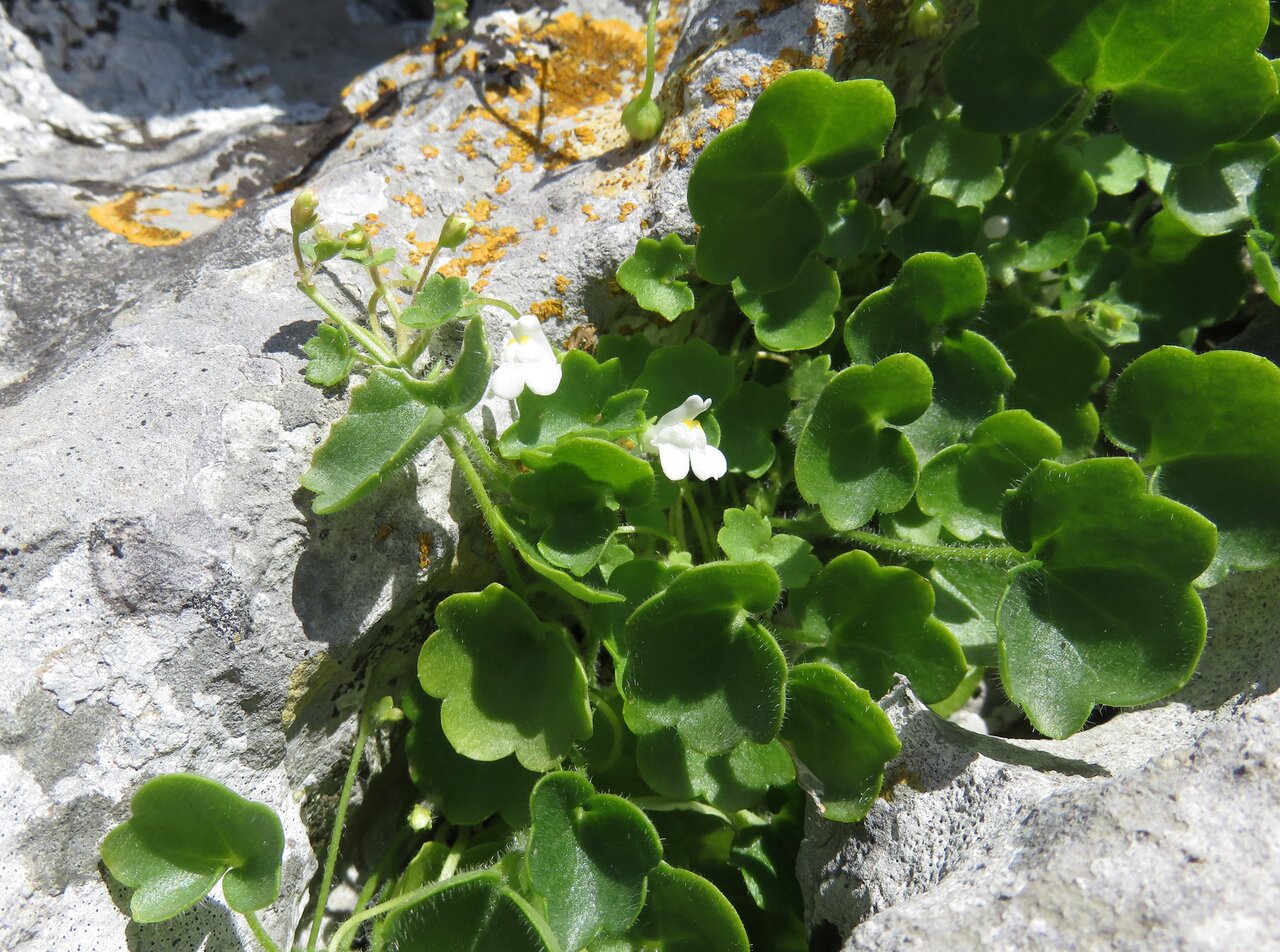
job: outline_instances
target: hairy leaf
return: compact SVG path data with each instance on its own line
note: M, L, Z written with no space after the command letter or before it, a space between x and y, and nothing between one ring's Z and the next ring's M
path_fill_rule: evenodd
M639 239L634 253L618 267L617 276L618 284L634 296L641 307L660 314L669 321L673 321L683 313L694 308L694 296L687 283L678 279L687 273L694 264L694 247L687 245L675 234L666 236L661 242L648 238Z

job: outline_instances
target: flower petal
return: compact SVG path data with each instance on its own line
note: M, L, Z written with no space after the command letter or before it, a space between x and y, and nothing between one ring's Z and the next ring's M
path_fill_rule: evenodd
M500 365L494 372L490 381L490 389L492 393L502 399L513 400L524 390L526 375L526 368L515 362L507 362Z
M700 480L719 479L727 473L727 461L724 455L718 448L708 445L689 450L689 459L695 476Z
M665 475L669 480L676 481L684 479L688 474L690 466L690 456L687 450L668 444L659 444L658 448L661 467Z
M678 407L664 414L654 426L659 430L693 419L710 407L711 401L696 395L691 395Z
M562 369L552 354L551 359L525 364L525 383L532 392L541 396L548 396L556 391L561 381L562 375Z

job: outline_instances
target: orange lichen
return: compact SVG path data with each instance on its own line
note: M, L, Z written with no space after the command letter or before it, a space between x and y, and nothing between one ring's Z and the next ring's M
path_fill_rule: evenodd
M496 204L491 201L484 199L478 199L465 205L465 211L472 219L476 224L481 224L490 220L493 212L496 208Z
M507 248L520 242L518 231L513 227L507 226L496 229L485 226L479 226L474 230L480 239L465 245L460 249L462 257L455 258L438 270L447 276L465 276L469 269L488 265L505 257Z
M529 306L529 311L541 321L545 321L554 318L560 318L564 316L565 310L563 302L559 299L552 298L534 303Z
M375 236L385 226L380 222L378 213L369 213L364 216L365 220L362 226L365 232L371 237Z
M473 128L465 131L458 141L457 146L457 151L465 157L472 160L479 158L479 152L475 144L481 140L480 132Z
M505 194L511 187L511 183L509 179L505 177L500 177L495 186L495 190L496 194L501 195Z
M91 207L88 212L92 220L101 227L125 238L132 243L150 247L174 246L192 237L192 232L154 226L138 219L148 211L138 209L138 201L145 196L142 191L128 191L118 199Z
M417 218L424 217L426 212L425 206L422 197L411 191L407 191L402 195L392 196L392 200L398 203L405 205L409 210L412 217Z
M533 224L534 230L541 230L546 226L547 220L544 216L539 216L534 219Z
M571 279L563 275L558 275L554 278L554 282L557 292L563 296L571 285Z
M412 76L422 71L424 68L423 64L419 61L411 61L402 66L402 73L407 76Z
M415 266L421 264L435 249L436 241L418 241L416 231L406 233L405 241L413 247L408 254L410 264Z
M588 222L595 222L600 220L600 216L594 212L593 206L590 204L582 204L581 210Z
M188 214L195 216L204 216L219 220L225 220L245 204L245 200L241 198L231 200L215 205L205 205L193 202L189 204L187 208ZM156 211L161 212L167 216L170 212L166 209L158 209Z
M433 533L429 532L418 532L418 561L419 569L423 570L428 569L432 561L431 554L434 543Z
M635 211L638 206L632 202L624 202L620 207L617 220L620 222L625 222L630 215Z
M436 147L428 145L421 146L421 151L424 158L430 160L438 157L440 153L439 149Z

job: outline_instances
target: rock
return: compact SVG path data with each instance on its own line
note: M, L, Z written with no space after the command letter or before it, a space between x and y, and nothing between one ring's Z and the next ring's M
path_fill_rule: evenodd
M0 839L10 860L0 874L0 947L51 950L250 948L241 924L215 897L165 925L128 924L126 897L98 865L97 844L128 812L128 798L148 776L195 769L277 809L286 824L284 897L262 920L277 938L295 929L317 866L309 835L322 845L335 780L347 754L363 664L377 642L420 639L420 620L438 595L490 573L486 537L470 523L472 504L437 447L359 506L335 517L314 518L297 479L346 398L304 384L301 347L316 327L318 312L297 292L286 232L288 203L302 180L318 190L327 222L364 221L378 241L421 261L445 214L466 207L480 227L446 267L549 321L555 339L626 308L610 277L642 233L692 233L683 191L696 150L746 111L764 84L793 67L830 64L918 87L935 46L896 47L897 21L834 5L753 8L721 0L682 2L663 26L661 100L669 120L657 143L636 147L622 136L617 114L639 85L643 44L641 10L616 0L592 0L565 10L474 11L469 40L423 45L424 25L404 18L399 0L219 1L12 0L0 14L0 226L11 240L0 244L0 481L0 630L7 636L0 685ZM477 409L474 422L492 435L510 411L492 402ZM491 341L500 341L504 320L489 314Z
M1164 703L1120 714L1063 742L1014 741L974 734L939 719L900 685L883 702L903 740L903 752L888 768L886 793L861 825L840 826L810 815L799 867L816 948L885 950L942 948L1055 949L1187 949L1280 947L1273 906L1280 887L1280 663L1274 608L1280 573L1235 576L1207 594L1212 639L1189 686Z

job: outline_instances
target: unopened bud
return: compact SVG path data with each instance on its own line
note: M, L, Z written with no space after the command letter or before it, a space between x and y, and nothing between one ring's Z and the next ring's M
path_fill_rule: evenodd
M368 248L370 243L368 235L362 226L355 224L340 235L346 241L346 249L349 251L362 251Z
M1006 237L1010 231L1010 220L1007 216L1001 215L995 215L986 219L983 224L983 232L985 237L990 240L1000 240Z
M945 19L945 10L940 0L921 0L911 8L908 19L910 27L915 36L920 39L929 39L942 35Z
M474 225L474 221L467 214L454 212L447 217L441 229L437 243L439 247L455 249L465 241Z
M654 138L661 131L664 121L662 109L648 96L634 98L622 111L622 122L628 133L637 141L644 141Z
M416 832L421 832L430 828L434 821L434 817L431 811L425 804L419 803L413 807L408 817L408 824L410 828Z
M291 226L294 234L300 234L318 225L318 216L317 211L319 203L318 195L311 189L304 189L295 199L291 208Z

